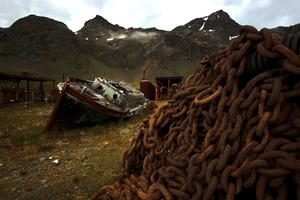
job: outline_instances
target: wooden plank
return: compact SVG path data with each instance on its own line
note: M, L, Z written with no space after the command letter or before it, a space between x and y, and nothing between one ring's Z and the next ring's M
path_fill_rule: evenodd
M2 90L0 88L0 105L3 104L4 104L4 94Z

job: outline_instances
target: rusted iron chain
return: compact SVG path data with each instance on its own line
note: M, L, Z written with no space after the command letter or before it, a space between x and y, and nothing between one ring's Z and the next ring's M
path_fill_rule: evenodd
M120 180L109 186L105 186L96 193L93 198L98 199L104 195L116 199L153 199L248 199L295 199L299 197L300 177L300 82L295 79L300 73L300 56L282 44L280 38L273 36L271 32L265 28L259 31L250 26L243 26L240 31L240 36L229 44L225 49L208 56L201 62L204 67L198 68L191 76L187 78L186 82L167 104L158 108L144 123L128 150L124 152L122 159L122 176ZM246 76L249 71L254 72L258 65L249 70L246 65L249 52L257 51L264 59L268 59L272 65L265 68L253 77Z

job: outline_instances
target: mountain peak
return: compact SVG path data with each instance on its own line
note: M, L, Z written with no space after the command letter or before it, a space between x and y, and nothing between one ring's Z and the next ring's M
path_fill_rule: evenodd
M93 19L86 21L89 22L99 23L108 24L112 24L110 23L109 23L106 19L99 15L96 15Z
M97 14L94 18L95 19L102 19L107 20L101 16Z
M120 26L116 24L116 25L111 24L110 22L103 17L99 15L96 15L94 18L89 20L85 22L84 26L77 32L79 36L85 39L90 37L97 38L106 38L110 36L111 32L118 32L125 29L125 28Z
M221 9L217 11L216 11L210 14L212 15L216 14L229 16L229 14Z
M111 24L110 22L103 17L99 15L96 15L94 18L89 20L85 22L84 27L78 32L82 32L82 33L88 30L99 31L117 31L124 28L116 24L116 25Z
M219 10L215 12L210 14L208 17L209 18L213 19L211 20L226 19L230 19L230 17L228 13L222 10Z
M42 30L58 30L56 29L64 30L68 30L68 27L63 23L47 17L39 16L31 14L27 16L22 18L21 18L12 24L9 29L17 33L20 32L32 32L36 31L38 32Z
M114 26L104 18L101 16L100 15L96 15L94 18L89 20L85 22L84 26L92 26L96 25L100 26L98 25L105 26Z
M238 29L240 25L232 19L230 18L229 14L222 10L218 10L218 11L211 13L210 15L195 19L182 26L176 27L176 28L172 30L178 34L184 35L193 33L197 32L210 33L222 33L222 34L226 33L226 38L228 34L230 35L238 33Z

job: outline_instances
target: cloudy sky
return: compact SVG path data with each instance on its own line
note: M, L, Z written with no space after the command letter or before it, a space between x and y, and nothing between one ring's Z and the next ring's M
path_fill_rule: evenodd
M179 25L182 25L197 17L202 17L221 9L225 11L236 21L241 24L250 24L256 26L257 28L268 27L270 28L281 25L292 25L300 22L300 11L299 13L300 4L300 0L0 0L0 27L9 27L13 22L22 17L32 14L46 16L64 22L71 30L76 31L82 27L85 21L92 18L97 14L102 16L110 22L114 24L118 24L127 28L130 27L155 27L166 30L170 30Z

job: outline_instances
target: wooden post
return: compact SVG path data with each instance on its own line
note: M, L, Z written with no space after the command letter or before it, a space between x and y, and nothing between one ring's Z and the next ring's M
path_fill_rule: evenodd
M4 93L0 88L0 105L3 104L4 104Z
M43 86L43 82L41 79L40 84L40 93L41 103L45 102L44 101L44 95Z
M16 92L16 97L15 98L16 102L19 102L20 98L20 94L19 87L20 80L16 80L16 89L15 94Z
M16 100L14 101L19 102L20 98L20 93L18 89L15 91L15 96L16 94L15 99Z
M32 102L36 103L36 90L32 90L31 92L31 96Z
M29 81L28 79L27 82L27 100L29 103L30 99L30 92L29 94L30 91L29 86L30 88Z

